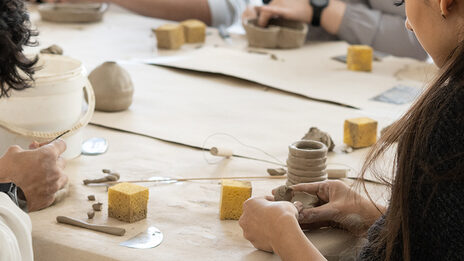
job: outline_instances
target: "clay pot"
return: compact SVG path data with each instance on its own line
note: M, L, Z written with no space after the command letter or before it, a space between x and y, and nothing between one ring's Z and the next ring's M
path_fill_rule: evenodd
M280 19L272 19L267 27L264 28L257 25L257 19L249 19L251 20L245 21L243 25L245 29L250 47L267 48L276 48L287 49L298 48L304 45L309 27L304 23Z
M326 164L327 155L328 149L326 145L318 141L306 140L302 140L289 145L289 156L287 160L288 174L287 184L288 186L300 183L306 183L310 182L323 181L327 179Z
M96 110L110 112L122 111L128 109L131 104L134 90L132 81L128 72L116 63L114 62L105 62L92 71L88 77L94 90L96 99Z

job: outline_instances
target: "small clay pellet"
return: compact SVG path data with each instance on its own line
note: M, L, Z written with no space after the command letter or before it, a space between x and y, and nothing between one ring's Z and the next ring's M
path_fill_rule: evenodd
M102 207L103 203L99 203L101 202L97 203L96 203L92 205L93 210L96 211L101 211L102 209Z
M112 173L111 172L111 170L107 169L102 169L102 172L108 174Z
M87 212L88 219L93 219L95 215L95 214L94 210L91 210Z
M87 197L89 201L95 201L95 195L88 195L88 197Z

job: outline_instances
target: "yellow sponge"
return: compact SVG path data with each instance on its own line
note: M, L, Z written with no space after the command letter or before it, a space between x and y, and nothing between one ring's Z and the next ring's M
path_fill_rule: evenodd
M251 183L247 181L229 180L223 180L222 183L221 193L220 210L220 220L238 220L242 214L242 210L243 204L247 199L251 197L252 193L252 188Z
M153 30L154 31L156 35L158 48L171 49L178 49L185 43L184 36L183 26L178 24L165 24Z
M358 148L367 147L372 145L376 142L377 138L377 121L371 119L366 117L361 118L347 119L344 124L344 143L354 148Z
M108 195L108 215L119 220L132 223L140 220L146 218L147 214L147 204L149 196L148 188L130 183L121 183L109 188Z
M184 32L184 36L187 43L201 43L205 42L206 32L206 25L201 21L193 19L188 20L184 21L180 24L183 26Z
M373 50L370 46L364 45L353 45L349 47L348 46L347 62L347 66L349 70L358 71L364 71L368 72L372 71L373 51Z

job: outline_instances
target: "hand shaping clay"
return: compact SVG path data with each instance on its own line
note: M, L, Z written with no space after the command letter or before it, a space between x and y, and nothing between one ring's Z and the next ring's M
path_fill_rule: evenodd
M302 139L303 140L312 140L321 142L325 144L328 148L329 152L334 150L335 145L330 135L327 133L320 130L316 127L311 127L310 129L305 135Z
M274 198L275 201L288 201L293 203L298 201L302 203L304 209L307 208L311 208L316 206L319 202L319 200L317 196L304 192L299 191L295 191L290 187L286 185L283 185L275 189Z
M98 22L102 20L104 12L108 9L108 4L104 3L99 4L85 3L76 4L66 3L50 3L46 4L41 4L38 9L41 16L42 20L51 22L64 23L87 23Z
M53 44L55 45L52 45L47 48L45 48L41 50L40 51L41 54L52 54L61 55L63 54L63 50L60 46Z
M280 48L284 49L299 48L305 43L308 28L305 23L281 19L272 19L267 27L264 28L257 25L257 19L251 19L243 23L248 38L249 46L263 48Z
M302 140L289 145L289 155L287 161L288 172L287 177L287 186L303 183L322 181L327 179L326 162L327 153L328 149L326 145L320 142L311 140Z
M116 63L114 62L105 62L91 72L88 78L91 83L95 93L96 100L96 104L95 106L96 110L110 112L122 111L128 109L131 104L134 90L132 81L128 72Z

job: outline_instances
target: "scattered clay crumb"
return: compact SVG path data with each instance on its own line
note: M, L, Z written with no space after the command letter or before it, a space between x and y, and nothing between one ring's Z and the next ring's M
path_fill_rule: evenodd
M197 45L199 46L195 46L195 49L200 49L204 46L202 45Z
M111 173L111 170L109 169L102 169L102 172L107 174Z
M88 219L93 219L95 215L95 212L92 210L91 210L87 212Z
M269 53L264 51L256 50L248 50L249 53L258 54L264 55L268 55Z
M268 168L270 169L267 169L268 174L272 176L282 176L286 174L288 172L283 168L278 168L274 169Z
M63 50L60 46L53 44L55 45L52 45L47 48L42 49L41 48L40 53L45 54L50 54L61 55L63 54Z
M309 131L306 133L302 139L303 140L311 140L318 141L323 143L328 147L328 151L333 151L335 145L330 135L327 133L320 130L316 127L311 127Z
M278 58L275 54L271 54L270 58L273 60L278 60Z
M95 196L93 195L88 195L88 200L91 201L95 201Z
M96 203L92 205L93 210L96 211L101 211L102 209L102 207L103 203L99 203L101 202L97 203Z

